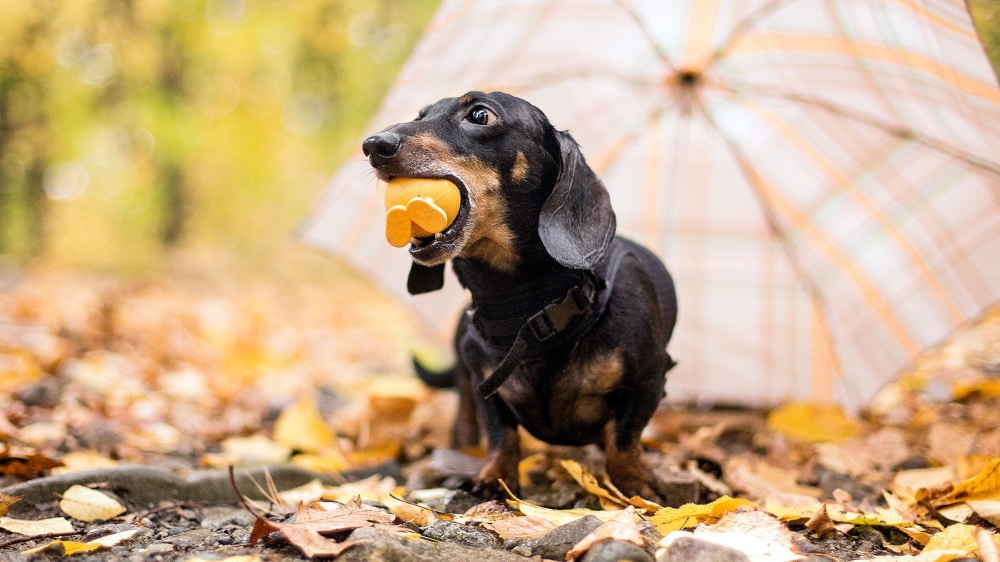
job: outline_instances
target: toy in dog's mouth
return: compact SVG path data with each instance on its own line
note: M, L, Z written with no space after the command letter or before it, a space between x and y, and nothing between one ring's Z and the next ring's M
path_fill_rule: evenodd
M386 239L394 247L404 247L409 244L409 253L418 261L433 261L441 252L446 253L459 238L467 219L467 197L462 183L457 177L439 178L389 177L385 197L386 219Z

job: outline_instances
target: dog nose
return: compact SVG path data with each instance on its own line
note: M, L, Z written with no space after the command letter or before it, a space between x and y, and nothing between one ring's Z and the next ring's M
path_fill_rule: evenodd
M369 137L364 141L362 146L364 155L368 157L372 166L379 166L387 164L398 154L402 140L398 134L386 131Z

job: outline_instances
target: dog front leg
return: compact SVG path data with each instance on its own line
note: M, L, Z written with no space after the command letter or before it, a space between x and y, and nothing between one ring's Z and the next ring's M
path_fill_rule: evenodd
M665 505L667 494L666 484L654 472L645 459L640 440L641 432L658 405L658 397L649 399L647 394L637 393L641 398L620 405L614 420L610 421L605 429L604 446L607 472L615 486L628 497L637 496Z
M519 489L518 466L520 459L520 438L517 430L518 424L512 412L497 394L485 399L476 391L477 404L481 422L486 433L488 450L487 462L475 480L474 493L499 497L506 497L499 483L501 479L515 494Z

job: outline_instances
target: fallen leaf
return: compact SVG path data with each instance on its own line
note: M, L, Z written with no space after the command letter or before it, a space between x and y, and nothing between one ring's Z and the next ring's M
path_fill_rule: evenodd
M332 449L335 444L335 434L328 426L319 412L315 401L308 396L283 409L275 423L274 434L274 441L289 447L311 453L319 453Z
M54 540L37 547L23 551L22 554L29 556L53 549L61 549L65 556L76 554L95 551L101 549L102 545L98 544L77 542L77 541Z
M22 554L26 555L30 555L56 548L61 548L65 556L76 554L95 551L104 548L109 548L117 545L135 535L138 531L138 528L101 537L85 543L76 541L54 540L35 548L23 551Z
M26 457L8 456L9 450L5 450L0 456L0 474L18 478L33 478L38 476L42 473L56 467L62 466L62 462L58 460L52 459L42 454L33 454Z
M20 496L14 496L6 494L0 494L0 517L4 516L8 511L10 506L16 503L23 498Z
M291 460L292 464L317 472L334 475L338 475L345 470L351 468L351 465L347 458L337 449L328 449L322 454L303 454L295 455Z
M41 520L22 520L5 517L0 517L0 527L11 532L31 536L59 533L69 533L75 530L71 522L63 517L45 519Z
M118 466L118 462L108 458L93 450L86 450L67 453L61 457L62 466L56 467L51 470L51 475L60 475L104 468L112 468Z
M577 543L566 555L566 560L574 560L582 556L596 543L609 540L613 540L631 542L641 547L644 546L643 536L639 533L635 520L636 514L634 506L629 506L612 519L603 523Z
M355 545L351 542L339 543L326 538L323 534L341 533L363 527L374 527L393 532L410 533L408 528L395 523L396 516L362 504L360 496L343 505L336 504L337 509L328 510L300 505L295 515L295 520L290 523L279 523L258 518L250 539L251 544L255 543L259 538L274 531L279 531L294 545L310 558L317 556L336 556Z
M531 516L517 516L483 523L483 526L491 529L504 539L511 538L523 538L528 539L541 536L556 528L556 524L544 518Z
M592 515L604 521L608 521L618 514L620 511L603 511L580 508L556 510L543 507L519 500L508 500L508 503L515 509L525 515L544 519L558 526L575 521L588 515Z
M561 460L561 464L574 480L589 493L597 497L603 509L620 509L629 504L629 500L620 494L616 495L605 489L600 485L594 475L581 465L575 461L571 460Z
M955 483L950 493L934 501L934 505L945 505L959 501L980 500L1000 500L1000 459L993 459L976 475L971 478Z
M292 453L292 447L287 444L279 443L263 435L254 435L247 437L231 437L223 440L220 444L221 449L220 453L203 455L200 462L203 466L216 467L225 467L231 464L238 466L248 464L275 464L287 461Z
M969 506L978 516L988 521L995 526L1000 526L1000 499L992 499L990 500L968 500L965 504Z
M804 403L789 403L774 410L768 415L767 424L769 428L788 437L808 443L840 442L859 433L862 427L858 421L847 416L842 409L835 406Z
M89 522L97 520L107 520L125 512L126 508L107 495L99 491L79 485L74 485L64 492L59 503L60 509L69 516L80 521Z
M678 508L664 508L656 512L651 519L659 532L665 535L677 530L692 527L700 523L713 523L729 511L734 511L742 507L757 509L756 505L744 499L734 498L724 496L708 504L686 504Z
M812 531L821 537L835 532L835 526L833 520L830 518L825 505L811 517L805 524L806 528Z

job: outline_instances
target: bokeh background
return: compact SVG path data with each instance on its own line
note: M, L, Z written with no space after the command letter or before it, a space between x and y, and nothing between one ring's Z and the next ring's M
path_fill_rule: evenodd
M60 267L122 272L156 272L180 255L205 263L264 268L289 247L295 228L340 162L348 158L396 73L436 7L437 0L298 0L0 0L0 225L0 259L13 267L45 263ZM1000 61L1000 1L969 0L995 65Z

